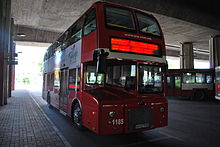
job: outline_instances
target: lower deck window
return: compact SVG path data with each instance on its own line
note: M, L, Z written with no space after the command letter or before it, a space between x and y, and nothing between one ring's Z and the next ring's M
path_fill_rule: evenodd
M104 84L104 74L97 74L96 71L96 66L92 65L88 65L87 67L86 78L86 84Z
M140 65L139 68L140 68L139 73L139 92L142 93L155 93L162 92L163 88L162 79L162 71L161 67L157 66Z

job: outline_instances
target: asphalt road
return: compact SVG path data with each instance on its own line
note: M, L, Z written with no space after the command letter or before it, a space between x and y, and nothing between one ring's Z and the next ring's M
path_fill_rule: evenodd
M160 147L192 147L220 147L220 101L193 101L183 100L169 99L169 125L165 127L143 132L129 134L111 135L106 136L98 135L86 129L82 131L75 128L72 123L71 120L59 113L59 111L54 108L50 108L44 103L39 103L44 112L55 125L70 144L75 147L137 147L149 146ZM31 95L36 98L42 99L40 93L35 91L34 93L32 90Z

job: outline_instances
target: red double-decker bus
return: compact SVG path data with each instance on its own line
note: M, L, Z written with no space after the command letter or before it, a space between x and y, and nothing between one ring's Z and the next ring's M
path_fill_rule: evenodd
M213 99L214 95L214 69L169 69L170 70L167 70L166 78L167 76L166 85L166 96L172 96L180 98L181 97L187 97L193 100Z
M58 109L64 114L72 118L74 124L78 127L84 126L98 134L111 134L128 133L147 130L165 126L168 124L168 103L165 97L164 90L166 61L165 56L165 46L163 34L157 21L153 16L139 10L110 3L102 2L96 2L72 25L49 47L45 55L44 62L44 72L43 97L49 104Z
M215 99L220 100L220 66L219 66L215 68Z

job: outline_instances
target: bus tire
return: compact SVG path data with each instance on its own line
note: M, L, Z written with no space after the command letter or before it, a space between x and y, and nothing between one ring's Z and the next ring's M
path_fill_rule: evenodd
M205 98L205 92L201 90L199 90L195 92L194 95L194 99L197 100L204 100Z
M73 105L72 110L73 108L72 113L72 120L74 124L78 129L82 129L83 128L82 123L82 110L79 103L77 102L74 104Z

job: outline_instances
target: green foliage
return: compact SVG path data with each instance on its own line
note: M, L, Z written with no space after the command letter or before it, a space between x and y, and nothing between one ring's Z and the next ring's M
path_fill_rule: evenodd
M40 72L43 73L43 61L39 61L38 63L39 69L40 67Z
M24 77L22 80L23 83L26 84L30 84L30 79L28 77Z

